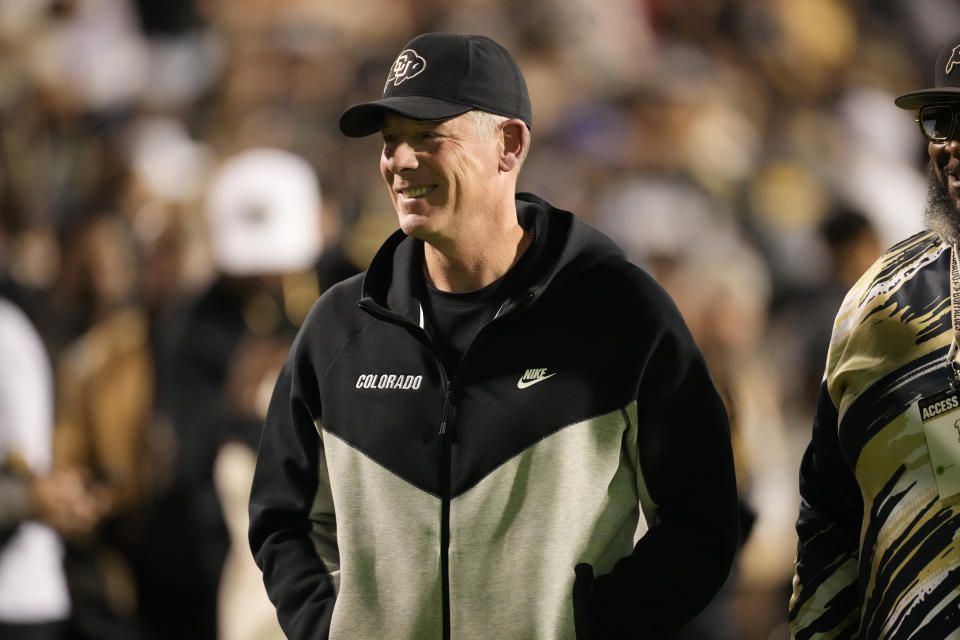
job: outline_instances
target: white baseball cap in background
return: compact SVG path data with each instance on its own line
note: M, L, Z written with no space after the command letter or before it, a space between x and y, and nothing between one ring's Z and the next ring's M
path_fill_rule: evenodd
M291 273L310 269L319 256L323 245L320 225L321 203L320 186L313 168L301 157L285 150L262 148L246 151L229 158L219 166L212 177L206 200L206 214L214 262L219 271L227 275L238 276Z

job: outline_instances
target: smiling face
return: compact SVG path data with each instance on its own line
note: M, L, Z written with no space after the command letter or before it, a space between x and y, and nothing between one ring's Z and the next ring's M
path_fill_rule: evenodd
M482 135L470 115L466 114L442 121L417 121L389 113L385 116L381 129L384 144L380 159L380 168L399 218L400 228L407 234L437 246L459 243L469 233L478 229L478 224L501 197L498 167L502 143L497 133Z
M945 187L954 205L960 208L960 142L955 137L943 143L928 142L928 153L931 160L931 167L934 175L941 186Z
M928 142L929 166L929 191L927 209L925 214L927 225L940 233L948 240L954 242L960 241L960 141L955 135L943 143Z

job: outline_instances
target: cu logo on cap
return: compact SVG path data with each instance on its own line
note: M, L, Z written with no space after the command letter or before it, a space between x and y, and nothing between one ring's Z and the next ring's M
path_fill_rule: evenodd
M404 49L398 56L391 67L386 84L388 86L391 82L398 87L401 83L422 73L426 66L426 62L414 49Z
M956 45L953 49L950 57L946 65L946 74L950 74L955 66L960 63L960 45Z

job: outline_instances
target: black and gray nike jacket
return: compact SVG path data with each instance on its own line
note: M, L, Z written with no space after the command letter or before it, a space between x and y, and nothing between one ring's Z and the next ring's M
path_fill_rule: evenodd
M302 327L276 385L262 437L250 503L250 543L284 631L291 640L323 639L398 640L467 639L527 640L664 638L709 602L729 572L737 542L737 500L727 417L703 360L671 299L644 271L629 263L610 238L532 194L517 194L518 220L547 244L538 259L536 280L505 304L468 347L454 380L448 378L432 347L414 291L422 262L422 244L398 231L386 241L365 273L340 283L321 296Z

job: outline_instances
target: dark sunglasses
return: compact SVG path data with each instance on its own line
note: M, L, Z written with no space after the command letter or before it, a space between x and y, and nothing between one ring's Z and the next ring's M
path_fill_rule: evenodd
M936 143L944 143L955 134L957 118L960 113L960 103L954 104L932 104L921 107L917 116L917 120L924 136L930 141Z

